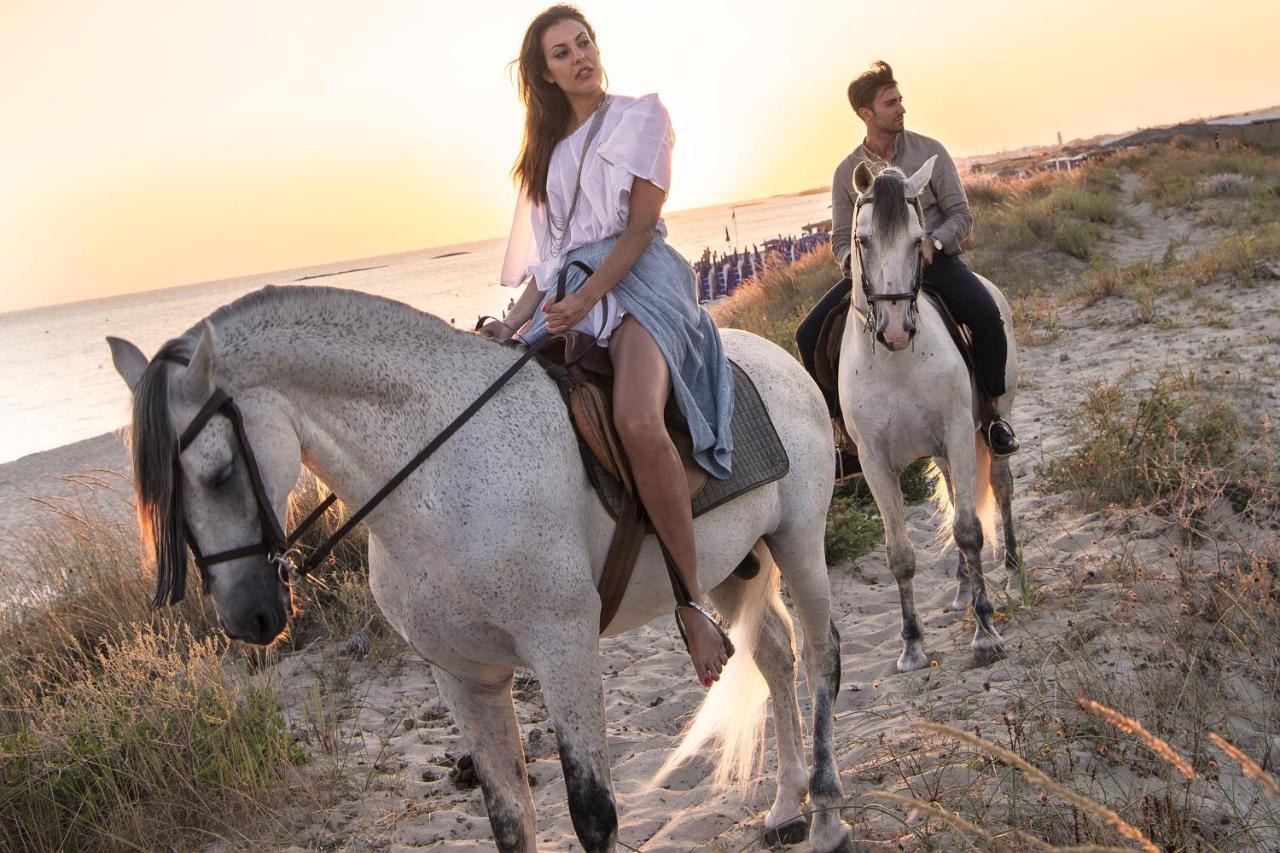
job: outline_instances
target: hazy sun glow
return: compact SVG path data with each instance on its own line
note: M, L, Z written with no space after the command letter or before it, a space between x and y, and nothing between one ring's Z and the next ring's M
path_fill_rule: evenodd
M499 236L509 224L512 194L508 171L519 143L521 111L507 70L528 20L546 4L500 0L469 4L274 2L72 4L13 0L0 7L0 112L6 119L0 138L0 253L5 257L0 311ZM893 63L906 98L908 126L942 139L957 156L1130 128L1269 105L1279 100L1280 56L1271 43L1280 26L1280 4L1224 0L1209 8L1186 1L1049 4L980 0L971 3L657 2L582 4L597 30L613 92L660 92L677 126L675 184L668 205L673 210L803 189L828 183L834 165L862 136L843 94L849 79L877 57Z

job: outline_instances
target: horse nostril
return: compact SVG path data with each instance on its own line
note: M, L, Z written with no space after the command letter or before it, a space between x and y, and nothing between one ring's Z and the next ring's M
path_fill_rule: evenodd
M274 636L274 631L272 630L271 621L265 611L259 611L254 617L255 637L259 643L268 643Z

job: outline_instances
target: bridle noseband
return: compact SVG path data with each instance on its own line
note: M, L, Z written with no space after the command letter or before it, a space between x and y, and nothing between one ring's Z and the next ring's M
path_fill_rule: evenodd
M909 300L908 317L913 323L917 315L918 298L922 287L924 267L921 257L917 254L915 270L911 290L884 294L873 293L863 258L862 249L857 233L858 216L862 205L875 202L874 194L866 192L856 200L853 215L853 246L859 268L861 288L869 307L863 330L874 335L873 326L877 325L877 303ZM922 211L918 197L910 196L906 201L914 210L922 227L924 222Z

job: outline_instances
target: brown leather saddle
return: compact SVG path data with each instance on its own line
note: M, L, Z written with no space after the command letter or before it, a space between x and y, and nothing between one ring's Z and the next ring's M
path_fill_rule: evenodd
M598 590L602 604L599 627L603 634L615 615L627 588L644 537L650 528L635 486L630 465L615 428L612 413L612 363L607 351L588 334L571 331L553 338L539 353L537 359L556 382L567 405L585 463L590 471L592 459L622 486L623 498ZM667 427L683 463L691 499L705 488L708 476L692 459L692 441L682 419L671 417L674 406L668 403L666 415Z
M846 324L850 315L852 293L831 309L821 326L814 355L814 370L816 382L827 390L838 391L838 369L841 344ZM947 330L960 353L976 386L980 388L972 347L972 338L969 329L958 322L942 300L937 295L926 290L921 292L933 305L939 313Z
M536 357L561 390L574 425L584 465L602 503L617 522L598 589L602 602L599 629L603 634L617 612L628 585L644 538L652 529L637 492L630 465L617 434L612 417L612 365L608 351L587 334L570 331L547 342ZM697 516L759 486L779 479L789 471L789 461L762 401L749 377L731 361L735 382L735 408L731 426L734 443L734 474L727 480L712 479L692 458L692 441L685 421L673 400L669 400L664 414L668 431L683 463L693 514ZM758 557L749 552L734 573L747 580L759 570Z

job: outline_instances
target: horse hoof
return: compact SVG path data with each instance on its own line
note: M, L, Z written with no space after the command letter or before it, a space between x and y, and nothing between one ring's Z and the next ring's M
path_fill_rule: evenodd
M821 853L865 853L868 849L867 845L856 842L851 838L847 829L840 840L835 846L822 850ZM813 850L818 851L816 844Z
M803 817L798 817L775 828L766 830L763 839L766 846L784 846L797 844L805 840L808 836L809 828L807 819Z
M922 649L918 649L913 652L908 651L904 651L898 660L896 665L898 673L904 673L921 669L929 666L929 661Z
M981 634L975 638L971 646L975 660L978 665L989 665L1005 657L1004 643L999 634L993 632L992 635Z
M943 613L958 612L963 613L969 605L969 598L957 596L953 601L943 607Z

